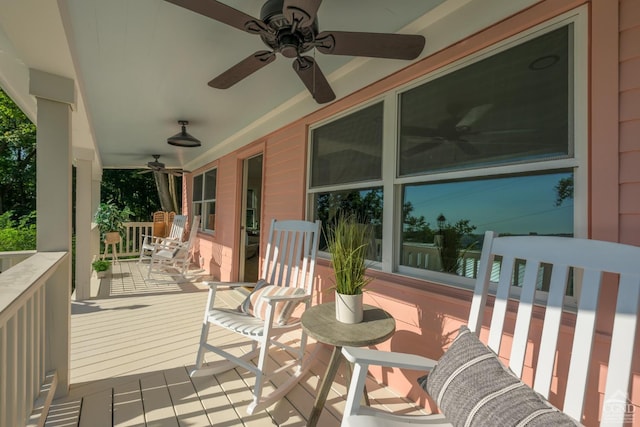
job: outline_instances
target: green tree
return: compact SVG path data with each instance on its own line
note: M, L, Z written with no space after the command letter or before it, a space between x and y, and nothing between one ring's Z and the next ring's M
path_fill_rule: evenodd
M101 200L103 203L112 202L121 208L128 207L132 213L131 217L131 221L150 221L153 212L160 210L160 204L153 173L139 174L137 170L105 169L103 172L101 188Z
M10 98L5 92L0 89L0 214L10 211L16 220L29 214L35 210L36 194L36 127Z
M560 179L558 183L554 188L556 192L556 197L555 206L561 206L565 200L573 199L574 191L574 185L573 176L569 177Z
M414 208L412 202L408 201L403 204L403 241L410 242L428 242L433 241L434 232L433 231L423 215L417 216L413 215Z
M12 220L12 211L8 211L0 215L0 252L8 251L31 250L36 249L36 235L35 212L25 216L19 221Z
M476 226L470 224L470 220L464 219L459 220L454 224L447 223L443 214L438 217L439 227L438 233L440 237L435 241L438 248L442 265L442 271L449 273L457 274L462 259L465 253L475 245L475 241L465 247L463 241L466 236L476 229Z

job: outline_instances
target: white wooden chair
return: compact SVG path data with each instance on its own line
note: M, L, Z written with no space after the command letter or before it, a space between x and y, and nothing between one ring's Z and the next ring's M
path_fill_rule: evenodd
M184 241L179 240L165 239L156 244L151 254L148 269L148 278L151 278L152 273L163 273L174 274L175 272L184 277L186 274L191 262L191 249L196 238L199 225L200 225L200 216L194 216L192 220L191 226L188 238Z
M255 375L254 396L246 411L251 414L267 407L282 397L296 384L309 368L308 361L304 362L304 355L307 338L301 327L299 318L286 318L299 303L306 308L310 305L313 288L315 264L319 241L320 221L312 222L293 220L278 221L272 220L259 284L209 282L210 288L204 316L200 343L192 376L201 376L221 373L238 366L243 367ZM218 286L256 286L245 302L243 312L236 308L229 309L214 305ZM211 324L244 337L237 343L239 347L251 343L251 351L240 355L226 339L223 346L207 343ZM268 351L273 346L286 350L293 358L288 364L269 372L268 363ZM269 394L263 396L264 384L275 375L283 372L290 375ZM215 362L209 367L202 367L206 350L224 358ZM286 341L279 341L282 335L293 331L296 335L287 334ZM299 337L299 346L293 347L290 342ZM259 355L257 366L249 361Z
M140 263L144 260L151 259L152 254L158 245L167 245L171 243L182 243L187 219L186 215L174 215L169 234L165 237L161 237L153 235L143 235L143 241L141 245L141 250L139 260Z
M494 301L487 346L499 355L505 327L513 318L508 314L516 303L513 299L514 293L520 293L508 366L516 377L522 377L525 353L533 350L534 354L527 354L526 360L535 362L533 389L548 399L552 385L566 384L566 391L558 397L563 412L578 421L582 421L588 376L592 374L598 383L598 390L604 390L603 422L608 426L622 426L629 416L624 412L627 407L631 369L638 317L640 286L640 247L585 239L535 236L519 237L495 237L492 232L486 233L468 324L470 331L479 334L487 301ZM436 362L421 356L356 348L343 348L343 355L354 364L354 373L350 386L342 426L394 426L409 423L428 425L450 425L444 415L418 416L413 418L379 411L360 404L369 365L424 371L432 369ZM606 377L601 372L606 360L591 360L599 293L601 289L608 294L618 293ZM566 344L566 335L559 341L561 326L566 284L572 281L579 298L571 354L565 348L560 356L556 348L558 344ZM536 291L542 262L553 265L545 307L542 333L537 346L535 337L528 335L533 312L538 319L542 316L537 307L541 293ZM502 263L495 297L487 298L492 272L496 273L498 262ZM522 288L511 287L515 271L522 268L522 260L526 261ZM447 412L432 392L433 397L447 417L456 415L457 406L465 405L464 396ZM557 363L569 363L568 374L557 379ZM429 376L441 369L444 358L453 347L453 343ZM473 393L474 386L467 382L468 393ZM603 272L616 273L620 276L607 274L603 283ZM460 381L466 380L461 373ZM467 334L474 340L473 334Z

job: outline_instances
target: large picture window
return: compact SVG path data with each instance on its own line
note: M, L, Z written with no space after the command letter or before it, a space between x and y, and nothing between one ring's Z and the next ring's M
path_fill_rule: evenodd
M408 86L386 94L383 101L312 129L310 133L309 216L330 224L337 212L346 211L366 217L375 227L375 241L370 252L374 267L387 272L426 278L455 285L471 286L476 275L485 231L494 231L502 235L540 235L575 236L577 230L584 230L586 207L584 192L586 184L586 112L584 108L586 45L578 42L585 34L584 20L573 17L534 29L435 72ZM549 273L544 267L540 273L538 289L546 290ZM574 35L579 22L581 37ZM570 284L566 293L570 296L574 289ZM518 285L520 278L514 276L514 286Z
M194 215L201 215L201 224L200 228L205 231L215 231L216 193L217 169L212 169L194 177L193 184L193 205Z

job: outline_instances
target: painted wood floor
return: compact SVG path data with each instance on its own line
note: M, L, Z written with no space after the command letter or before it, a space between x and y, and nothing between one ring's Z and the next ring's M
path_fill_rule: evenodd
M54 401L46 423L50 427L77 426L85 427L126 426L168 427L233 426L304 426L312 408L316 388L325 371L330 353L329 348L309 340L308 352L315 356L310 371L286 397L266 410L250 416L245 413L250 400L253 377L241 367L216 376L190 378L188 374L195 359L207 289L202 282L206 277L193 276L192 280L180 283L159 277L155 280L145 280L146 269L141 270L138 262L124 261L114 265L111 277L102 280L100 296L96 299L72 303L71 386L68 396ZM329 395L318 426L339 426L346 396L345 379L341 369ZM370 380L367 385L372 405L382 405L397 412L412 413L418 411L391 391ZM217 296L217 304L235 306L244 298L240 292L221 288ZM212 328L211 339L221 344L238 343L234 335ZM270 353L271 363L282 364L286 355L275 350Z

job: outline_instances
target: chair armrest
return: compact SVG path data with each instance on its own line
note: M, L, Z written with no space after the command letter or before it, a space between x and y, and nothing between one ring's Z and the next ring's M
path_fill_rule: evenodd
M254 288L257 284L253 282L209 282L205 281L203 283L211 288L216 288L219 286L225 286L233 288L239 287L243 287Z
M298 301L302 302L311 298L311 295L304 295L282 295L266 296L262 296L261 299L265 300L268 304L273 304L284 301Z
M374 350L365 348L347 347L343 347L342 352L345 358L350 362L356 364L361 364L381 366L424 371L430 371L436 365L436 361L419 355L384 351Z

